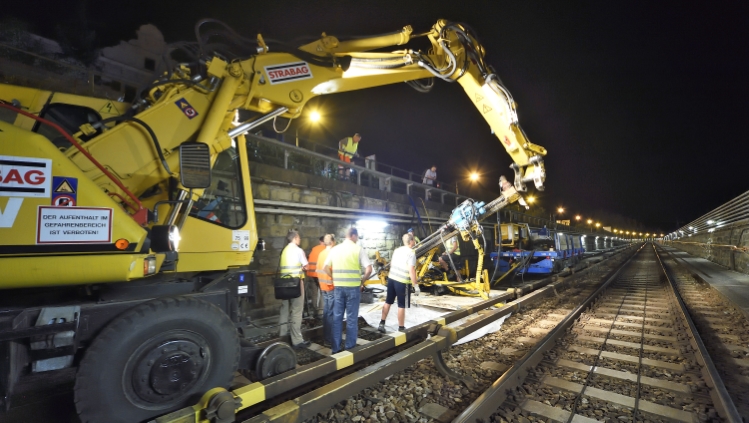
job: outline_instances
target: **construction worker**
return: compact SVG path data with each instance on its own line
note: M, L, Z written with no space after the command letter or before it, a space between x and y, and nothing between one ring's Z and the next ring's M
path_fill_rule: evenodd
M287 245L282 252L280 260L280 276L300 277L301 291L300 297L288 300L282 300L281 304L279 324L280 326L280 336L284 336L288 331L290 334L292 346L296 349L304 348L310 345L310 342L303 339L301 332L301 326L304 303L304 296L303 271L307 268L308 262L304 252L299 246L301 239L299 233L294 230L290 230L287 235ZM291 314L291 324L287 325Z
M397 298L398 307L397 316L399 326L398 331L405 331L405 309L411 286L418 292L418 282L415 269L416 259L414 249L415 241L412 233L407 233L402 236L403 245L395 250L393 254L388 275L386 300L383 308L381 320L378 329L382 333L386 332L385 324L387 316L394 301Z
M325 246L323 242L324 236L319 236L319 244L313 247L309 254L308 259L309 261L306 273L308 280L307 279L309 289L308 293L311 304L315 304L313 309L319 312L320 298L321 295L318 288L318 279L319 275L317 271L318 256L321 251L325 249ZM313 300L313 292L316 293Z
M413 228L409 228L406 232L412 235L415 242L417 245L420 241L420 240L415 234Z
M338 151L340 160L347 163L351 163L351 160L354 156L359 157L358 150L359 143L361 140L360 134L356 133L351 137L347 137L339 141L339 146ZM348 179L350 175L350 168L344 168L343 166L339 166L339 176L344 177Z
M324 239L324 235L319 237L319 244L312 248L310 252L308 260L309 260L306 272L307 276L311 278L316 282L319 276L317 272L318 255L321 251L325 249Z
M321 269L317 274L320 289L323 301L323 313L322 317L324 337L324 342L332 346L332 330L333 320L334 298L334 287L332 278L322 270L322 268L332 248L336 245L334 234L327 234L323 237L324 247L318 256L318 261L321 265Z
M361 293L365 282L370 276L373 269L364 249L358 244L358 231L354 228L350 228L347 232L346 240L330 250L323 267L323 272L332 277L334 285L334 303L332 341L331 349L333 354L340 352L343 327L343 316L345 311L347 316L346 327L346 338L345 349L350 349L355 347L358 334L358 315Z
M457 266L460 259L460 249L458 240L456 235L452 237L452 238L445 243L445 252L439 257L439 261L440 265L445 272L449 272L451 265ZM458 270L454 269L457 273ZM452 261L452 265L450 263Z

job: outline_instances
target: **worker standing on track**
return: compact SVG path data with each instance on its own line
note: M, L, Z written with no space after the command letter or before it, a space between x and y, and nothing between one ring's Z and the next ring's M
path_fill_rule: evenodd
M301 326L305 295L303 282L300 279L301 289L301 295L293 299L281 301L280 318L279 320L280 330L279 336L285 336L288 330L290 334L292 346L296 349L303 348L309 346L310 342L303 339L301 332ZM304 251L299 246L301 239L299 233L294 230L290 230L287 236L288 243L281 254L280 265L280 276L289 275L293 277L301 277L308 264ZM291 321L290 328L286 329L288 321L291 313Z
M359 143L361 140L360 134L356 133L351 137L347 137L339 141L339 149L338 147L339 160L347 163L351 163L351 160L354 156L359 157L358 150ZM339 166L339 176L344 177L348 179L350 175L350 168L344 168L343 166Z
M345 349L350 349L355 347L358 334L358 315L361 293L365 282L370 276L373 268L363 248L357 244L358 238L358 232L356 228L350 228L347 232L347 236L345 241L331 249L324 264L323 271L333 278L335 302L334 302L332 344L331 348L333 355L341 350L341 345L343 326L343 316L345 311L347 317L346 322L346 338Z
M415 244L414 238L411 232L403 235L402 240L404 245L396 249L393 254L390 266L387 283L387 292L385 304L383 307L382 316L378 329L382 333L386 332L385 324L387 316L394 301L397 298L398 307L397 316L399 326L398 331L405 331L405 311L408 300L411 284L418 291L418 281L415 270L416 258L413 248Z
M309 262L306 273L309 283L307 286L311 289L308 291L310 303L315 305L311 308L319 313L319 311L321 296L320 290L318 288L318 281L319 275L317 271L317 263L319 262L318 257L319 253L325 249L324 241L324 236L319 236L319 244L313 247L308 257ZM314 299L311 298L313 290L317 294Z
M322 266L318 274L319 285L323 301L323 313L322 317L323 325L324 342L332 346L332 330L333 324L334 298L334 287L332 278L322 270ZM334 234L326 234L323 239L325 248L318 254L318 262L323 266L332 248L336 245Z

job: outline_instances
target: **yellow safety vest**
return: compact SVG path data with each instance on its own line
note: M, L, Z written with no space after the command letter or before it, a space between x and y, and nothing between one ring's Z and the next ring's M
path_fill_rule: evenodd
M451 250L452 246L452 240L454 239L457 244L457 248L453 254L459 256L461 255L460 248L460 243L457 238L457 236L453 238L452 238L446 242L445 242L444 246L445 248L445 252L449 252Z
M329 257L331 261L334 286L349 287L359 287L361 284L361 271L359 258L361 247L350 240L347 240L330 250Z
M407 261L408 257L412 254L414 254L412 249L406 246L403 246L396 249L393 254L388 277L398 282L408 284L412 283L409 268Z
M280 276L303 277L302 268L302 263L298 259L298 254L292 254L292 252L296 253L295 249L299 247L287 245L284 249L281 255L280 262Z
M358 143L354 142L352 137L348 137L346 138L347 142L343 149L345 157L351 158L356 154L358 147Z

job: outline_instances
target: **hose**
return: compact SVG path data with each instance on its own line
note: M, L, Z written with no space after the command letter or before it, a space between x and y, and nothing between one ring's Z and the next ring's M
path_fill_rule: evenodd
M171 171L168 165L155 132L152 129L148 124L138 118L131 116L123 115L105 119L98 122L102 125L111 122L131 121L143 127L147 131L151 138L161 162L167 174L171 174Z

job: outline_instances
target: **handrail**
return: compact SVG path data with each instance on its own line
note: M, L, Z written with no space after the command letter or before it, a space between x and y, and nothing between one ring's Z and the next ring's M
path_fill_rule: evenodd
M665 238L668 240L673 240L692 236L702 232L712 233L717 229L745 220L749 219L749 190L721 205L700 217L668 234Z
M409 192L409 186L417 187L425 191L436 194L440 197L440 201L444 203L444 196L451 196L456 198L456 205L462 199L470 198L464 195L460 195L437 187L423 184L422 183L358 165L353 163L347 163L333 157L297 146L284 143L280 141L252 134L247 134L246 139L260 142L277 147L283 150L286 160L290 152L297 154L314 158L348 168L356 170L357 174L357 184L361 185L361 174L367 174L382 179L405 184ZM391 192L391 184L388 184L387 190ZM288 164L285 160L284 168L288 168ZM389 166L389 165L378 163L376 164ZM331 149L333 152L338 150Z

